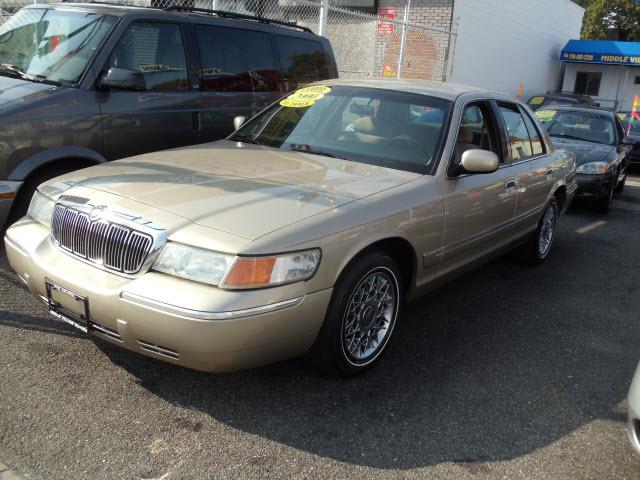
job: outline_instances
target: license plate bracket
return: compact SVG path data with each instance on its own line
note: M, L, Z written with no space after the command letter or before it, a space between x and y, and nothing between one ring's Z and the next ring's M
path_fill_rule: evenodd
M89 302L87 297L80 295L50 281L45 279L45 283L49 312L56 318L71 325L87 334L91 331L91 327L89 319Z

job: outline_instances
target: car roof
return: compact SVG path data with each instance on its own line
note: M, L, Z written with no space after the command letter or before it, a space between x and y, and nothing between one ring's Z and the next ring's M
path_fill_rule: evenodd
M256 16L248 15L241 15L235 16L234 12L222 12L217 15L212 11L201 10L177 7L173 9L158 8L146 6L125 5L106 2L69 2L45 4L30 4L23 8L30 8L41 9L45 8L82 10L100 13L117 17L122 17L132 14L138 14L151 11L154 15L163 15L173 19L177 16L195 18L199 20L221 20L235 22L248 26L259 26L259 29L272 28L282 32L312 36L324 40L304 26L294 24L286 25L287 22L265 18L261 19Z
M569 111L573 111L585 113L592 113L599 114L607 116L613 116L614 112L610 110L602 108L597 107L593 107L582 105L558 105L554 106L546 106L539 109L540 110L546 110Z
M466 94L481 94L500 99L507 99L511 101L517 101L515 99L500 93L481 89L480 88L452 83L423 80L371 79L364 80L354 79L334 79L315 83L323 85L338 85L382 89L432 96L454 101L459 97Z

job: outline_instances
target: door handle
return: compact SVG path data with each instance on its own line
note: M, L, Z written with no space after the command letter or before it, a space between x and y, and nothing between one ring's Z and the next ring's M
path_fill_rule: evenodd
M517 181L514 179L510 179L505 183L504 188L507 189L516 188L517 186Z

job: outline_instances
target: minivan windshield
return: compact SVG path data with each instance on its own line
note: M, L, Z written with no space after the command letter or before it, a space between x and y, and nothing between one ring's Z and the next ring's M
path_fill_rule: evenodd
M73 84L79 81L93 55L117 19L103 14L70 9L25 8L15 14L0 27L0 75L22 78L33 81L39 81L63 84Z
M420 173L427 173L436 161L442 146L452 102L441 98L417 94L364 87L311 85L300 89L265 110L230 136L229 140L262 145L281 149L321 155Z

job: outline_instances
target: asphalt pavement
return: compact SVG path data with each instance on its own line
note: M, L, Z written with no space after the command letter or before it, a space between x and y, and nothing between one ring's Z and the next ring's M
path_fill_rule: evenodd
M634 178L606 216L596 213L578 204L563 217L551 256L543 266L525 267L508 256L476 270L406 308L388 352L376 368L360 377L342 380L321 377L300 359L239 373L219 375L196 372L152 360L87 337L49 317L43 305L27 292L0 253L0 465L13 474L35 479L312 479L428 478L433 479L640 479L640 458L635 456L626 438L626 393L640 354L640 178Z

